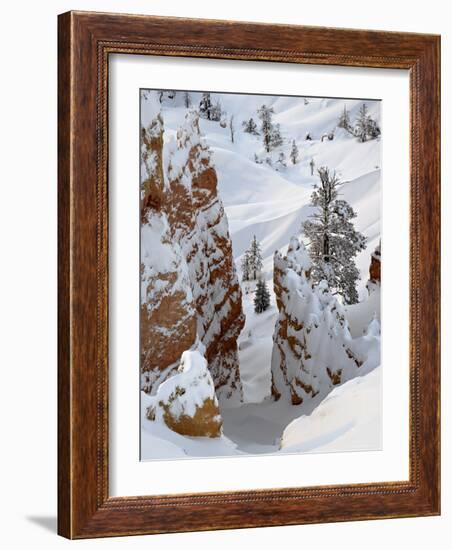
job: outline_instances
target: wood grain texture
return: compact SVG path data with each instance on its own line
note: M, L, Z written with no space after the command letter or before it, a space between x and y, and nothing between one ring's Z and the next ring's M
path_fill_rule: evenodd
M234 528L438 514L440 509L439 386L440 244L439 83L440 37L418 34L352 30L111 14L71 12L59 16L59 159L58 163L59 209L59 315L58 320L59 356L59 476L58 533L70 538ZM108 74L108 56L113 53L180 56L407 69L410 73L411 131L410 322L410 480L405 482L183 495L144 497L108 497Z

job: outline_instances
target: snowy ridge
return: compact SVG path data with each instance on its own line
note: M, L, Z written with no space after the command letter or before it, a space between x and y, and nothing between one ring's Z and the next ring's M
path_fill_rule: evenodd
M381 449L381 366L362 377L357 377L334 389L318 406L310 415L304 415L292 421L285 429L282 436L280 446L281 451L285 453L306 452L331 452L372 450Z

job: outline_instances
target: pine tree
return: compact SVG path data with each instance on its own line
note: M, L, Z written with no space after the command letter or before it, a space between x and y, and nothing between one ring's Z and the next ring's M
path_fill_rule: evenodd
M199 112L201 117L210 120L211 114L212 103L211 100L210 93L203 93L202 96L199 106Z
M202 118L213 121L220 121L222 113L221 103L218 101L214 104L212 101L210 92L203 92L201 100L199 106L199 113Z
M358 117L356 121L355 132L361 142L365 142L368 139L374 139L381 135L381 131L377 123L368 113L367 105L363 103L359 111Z
M243 121L242 123L243 131L250 134L255 135L259 135L259 134L256 123L252 117L247 121Z
M254 234L249 250L249 263L250 277L252 280L256 280L263 266L262 257L260 246L259 242L257 240Z
M367 139L368 117L368 111L367 106L364 102L359 111L358 118L356 124L356 128L358 137L361 142L365 142Z
M311 203L315 210L314 214L304 222L302 228L309 241L308 245L310 257L313 265L311 275L313 282L317 283L325 279L330 289L333 293L341 295L345 304L352 304L358 302L358 294L356 288L356 284L359 278L359 271L355 263L356 254L364 249L366 244L366 238L355 229L352 220L357 216L350 205L344 200L339 199L339 192L340 182L335 173L331 173L327 167L321 167L318 171L320 183L315 185L311 198Z
M270 295L267 288L265 280L261 278L258 280L255 293L254 302L254 309L256 313L261 313L268 309L270 302Z
M272 129L270 142L271 144L271 148L274 149L283 145L283 140L280 129L280 125L278 124L274 124Z
M267 152L270 152L271 146L271 142L272 120L273 108L269 108L265 105L262 105L260 109L258 109L258 116L261 121L261 130L263 138L264 146Z
M290 157L293 165L297 164L299 156L299 151L295 140L292 141L292 146L290 154Z
M249 281L250 279L250 254L248 249L244 254L241 264L242 274L242 281Z
M273 149L282 145L283 141L280 131L280 125L273 123L272 117L274 113L273 108L262 105L257 112L261 122L261 131L263 139L263 143L266 151L268 153Z
M337 125L340 128L342 128L350 132L352 127L351 128L350 116L345 104L344 103L344 107L343 111L339 117L339 119Z

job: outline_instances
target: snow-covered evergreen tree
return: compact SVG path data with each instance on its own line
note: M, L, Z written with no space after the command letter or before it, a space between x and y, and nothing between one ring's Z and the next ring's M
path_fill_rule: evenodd
M245 251L245 252L241 262L242 276L242 281L249 281L250 279L250 255L249 250Z
M258 132L257 126L253 118L252 117L248 120L242 122L243 131L250 134L255 135L259 135L259 130Z
M284 141L282 135L281 136L280 125L278 124L274 124L273 127L271 134L271 148L274 149L283 145Z
M261 131L263 139L263 143L266 151L268 153L272 150L282 145L283 141L280 131L280 125L274 123L272 119L274 112L273 108L262 105L257 112L261 122Z
M262 255L259 242L254 234L249 250L247 251L249 256L249 267L250 279L256 280L263 267Z
M199 106L199 113L202 118L213 121L220 121L221 119L222 111L220 102L218 101L214 104L212 101L210 92L204 92L202 96Z
M352 127L350 119L350 116L345 104L344 103L344 107L337 124L338 127L350 132L352 131Z
M268 290L264 279L260 278L257 283L254 300L254 309L256 313L261 313L268 309L270 302L270 295Z
M358 137L361 142L365 142L367 140L368 118L368 113L367 104L363 103L359 111L358 117L356 123L356 132Z
M382 133L376 121L368 114L368 110L367 106L364 102L359 111L355 126L355 133L361 142L365 142L369 139L375 139Z
M199 113L202 118L207 118L205 119L211 120L211 112L213 105L211 100L210 93L206 92L208 93L203 93L200 101L199 108Z
M295 140L293 140L292 143L292 145L290 153L290 158L292 162L293 165L297 164L299 157L299 151Z
M309 240L308 244L310 257L313 265L312 270L312 280L316 283L325 280L333 293L341 295L345 304L352 304L358 302L358 294L356 288L356 284L360 276L355 261L356 254L364 249L366 244L366 238L355 229L352 221L356 216L352 207L344 200L339 199L339 192L340 182L335 173L331 173L327 167L321 167L318 171L320 183L315 185L311 198L311 203L315 210L311 217L304 222L302 228L306 236Z

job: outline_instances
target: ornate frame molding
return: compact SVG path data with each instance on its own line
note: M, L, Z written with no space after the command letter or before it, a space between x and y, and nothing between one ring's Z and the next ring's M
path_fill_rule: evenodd
M440 265L440 210L439 36L245 23L82 12L70 12L59 16L59 176L59 325L59 438L59 534L72 538L293 524L439 514L440 503L439 381ZM410 243L410 480L402 482L142 497L109 497L108 490L108 62L110 53L201 57L402 69L410 71L411 134Z

